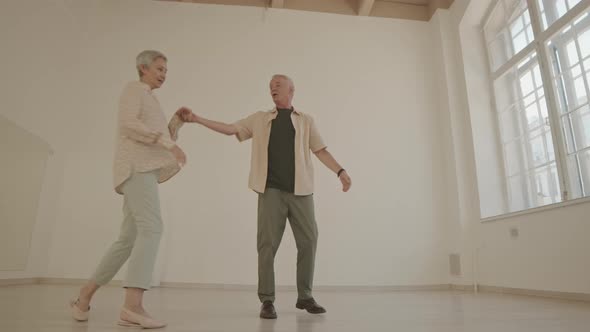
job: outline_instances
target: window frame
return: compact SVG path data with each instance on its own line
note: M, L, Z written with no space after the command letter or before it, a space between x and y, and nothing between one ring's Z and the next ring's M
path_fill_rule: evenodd
M561 123L562 116L568 116L561 113L558 102L559 94L557 87L553 83L550 49L548 43L567 26L573 23L590 8L590 1L582 0L545 29L538 0L523 0L512 2L511 12L506 11L505 0L493 0L482 22L482 33L485 43L492 92L493 106L496 111L497 126L502 129L501 112L519 112L510 116L511 120L517 118L518 135L505 142L499 131L498 140L503 166L505 206L509 209L500 215L481 219L485 221L546 208L554 205L567 203L571 201L572 186L569 179L567 159L569 155L576 155L589 148L577 150L570 154L567 149L565 133ZM530 58L528 66L539 65L544 96L538 99L537 88L533 82L533 93L537 105L545 97L548 118L544 120L541 108L536 110L541 124L533 129L528 128L528 122L522 94L520 90L520 81L515 84L518 90L516 103L521 104L506 110L497 110L494 83L506 75L524 70L518 66L534 54L536 61ZM556 189L553 177L553 166L557 172L557 182L561 190L557 197L557 201L551 196L552 203L538 203L535 199L536 183L535 178L543 168L548 171L549 191L552 195ZM527 24L522 15L528 11L534 40L517 52L512 38L514 21L521 20L524 25L519 33L527 34ZM517 173L509 174L505 145L511 141L520 143L521 154L519 158L522 162ZM523 207L513 210L510 186L510 179L518 176L528 177L527 183L521 182L522 190L525 194ZM505 33L511 38L504 47L505 62L494 69L494 60L491 55L491 45L502 37ZM547 161L535 166L530 143L539 136L531 137L536 130L542 138ZM485 29L491 18L498 9L501 5L506 19L501 29L488 39ZM590 71L590 68L584 68L582 64L585 60L581 56L579 46L576 46L588 98L590 98L590 78L586 77L585 71ZM548 121L555 156L555 160L552 160L545 136L547 132L545 121ZM573 200L590 200L590 187L585 197L582 190L582 197ZM577 34L563 42L564 50L570 40L575 40ZM545 15L549 15L553 8L545 8ZM590 14L584 18L590 28ZM575 109L582 109L585 104ZM522 76L517 75L517 81Z

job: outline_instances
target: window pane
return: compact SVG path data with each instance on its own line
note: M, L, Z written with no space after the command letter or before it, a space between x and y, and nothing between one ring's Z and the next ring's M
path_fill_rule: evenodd
M587 90L585 85L584 78L580 76L578 76L578 77L574 79L574 97L576 106L581 105L587 102L587 97L588 97L586 92Z
M543 167L536 169L534 173L535 181L535 187L536 191L534 196L536 200L536 206L540 206L555 203L561 200L560 194L558 189L559 187L557 177L557 172L555 164L553 164L548 167Z
M520 131L518 127L518 114L515 109L516 108L512 108L508 110L500 113L500 124L501 136L503 140L503 143L513 140L520 135Z
M522 32L514 36L512 36L513 45L514 49L514 53L518 53L520 51L525 48L528 43L524 32Z
M584 196L588 196L590 188L590 150L585 150L579 154L579 158L580 166L581 171L580 171L582 183L584 190Z
M550 161L554 161L556 160L554 148L552 135L550 130L549 130L545 132L544 136L546 144L547 149L548 157Z
M579 174L580 166L579 168L578 158L577 154L567 156L567 166L569 179L569 183L571 192L570 194L570 198L576 198L583 197L582 187L582 183Z
M494 86L496 102L496 106L498 111L504 111L513 108L517 108L519 99L520 93L518 89L517 79L517 72L512 71L493 82Z
M496 70L508 61L510 51L508 50L509 44L509 38L502 32L495 38L489 42L488 47L488 52L491 63L490 64L492 70Z
M529 208L552 203L557 201L556 195L561 199L558 179L552 172L551 165L555 165L555 154L544 90L539 63L535 51L494 82L494 86L502 146L504 154L505 173L507 177L507 185L510 195L508 204L511 209L524 208ZM542 196L538 196L538 190L542 192Z
M531 130L540 126L541 124L541 120L539 116L539 109L538 104L535 102L525 108L525 117L526 115L528 129Z
M537 66L533 69L534 75L535 87L538 88L542 87L542 80L540 72L540 68ZM540 93L544 92L541 89Z
M548 43L549 53L552 58L552 75L558 92L560 111L564 113L577 109L588 102L588 85L587 78L590 68L586 68L590 65L590 17L581 22L576 26L572 25L568 26Z
M543 28L546 29L557 20L564 15L576 5L582 1L580 0L537 0L543 19Z
M563 200L564 199L561 194L562 194L562 190L556 163L553 163L551 167L551 175L553 183L552 190L552 196L556 198L555 202L559 202Z
M571 114L566 114L561 117L561 123L565 137L566 148L568 153L570 154L575 153L577 149L576 148L574 137L574 132L573 123L571 120Z
M545 147L544 136L542 135L536 136L538 137L531 138L530 142L532 154L533 164L535 166L539 166L547 163L548 161L547 156L547 152Z
M506 172L509 177L523 171L526 167L523 164L523 159L524 151L522 145L522 141L519 139L517 139L508 143L504 146L505 155Z
M497 3L484 27L484 34L488 49L488 53L490 58L490 66L493 71L497 70L513 56L530 44L534 39L532 27L526 1L524 0L502 0Z
M572 121L572 125L570 129L573 131L573 136L575 140L576 144L576 150L584 149L590 147L590 110L588 104L580 109L572 113L571 117Z
M567 67L570 67L578 63L579 63L579 59L576 46L576 44L572 39L572 41L568 43L566 47L567 53L568 62Z
M520 78L520 86L522 95L526 96L533 92L534 87L533 82L532 74L531 72L527 72L521 77Z
M572 188L572 192L573 198L588 196L590 195L590 150L585 150L577 154L572 155L568 157L568 169L571 173L570 174L570 181Z
M524 19L521 19L519 16L519 18L515 20L512 24L510 28L512 35L515 35L523 31L524 31Z
M586 12L554 36L547 44L551 58L553 83L557 94L560 125L563 130L566 151L568 155L566 159L568 175L571 191L569 198L577 198L590 195L590 106L589 102L590 56L590 17ZM574 2L564 0L561 5L568 9Z
M527 194L528 189L527 185L528 181L525 176L519 175L508 178L509 202L509 207L510 211L517 211L525 209L529 207L529 205L527 202Z
M587 30L583 32L578 36L578 44L580 48L582 58L587 58L590 54L590 30Z

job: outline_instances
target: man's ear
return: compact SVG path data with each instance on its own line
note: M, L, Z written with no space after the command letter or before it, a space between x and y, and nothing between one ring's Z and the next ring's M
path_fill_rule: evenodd
M140 66L139 64L139 69L144 76L147 70L148 70L148 66L147 66L143 64L141 64Z

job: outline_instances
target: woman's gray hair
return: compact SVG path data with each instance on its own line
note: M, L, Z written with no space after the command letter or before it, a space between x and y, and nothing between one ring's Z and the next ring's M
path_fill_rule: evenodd
M145 50L143 51L137 55L136 60L136 66L139 76L142 77L141 67L142 65L147 66L151 65L153 62L159 58L161 58L166 61L167 61L167 57L162 53L158 51L154 50Z

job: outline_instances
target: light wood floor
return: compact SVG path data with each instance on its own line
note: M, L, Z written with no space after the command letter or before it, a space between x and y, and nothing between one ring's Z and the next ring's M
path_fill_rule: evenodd
M274 321L258 319L259 304L255 292L248 291L157 288L146 294L146 307L156 317L167 321L170 326L159 331L222 332L312 332L326 331L335 332L395 331L404 332L562 332L590 332L590 303L486 293L476 294L454 291L394 292L315 292L315 297L328 311L326 315L314 316L298 310L294 307L296 292L279 292L275 303L279 317ZM133 329L118 327L116 322L124 292L119 288L109 287L100 290L92 305L90 321L86 323L75 322L70 318L67 303L77 290L74 286L33 285L0 287L0 332L61 332L128 331Z

